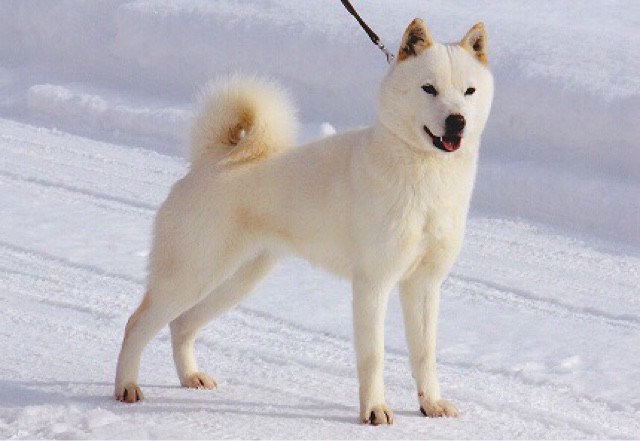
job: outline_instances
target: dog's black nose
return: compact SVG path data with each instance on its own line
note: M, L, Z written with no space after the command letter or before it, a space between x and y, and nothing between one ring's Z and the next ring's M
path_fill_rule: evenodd
M466 122L464 117L459 114L451 114L446 118L445 123L445 131L448 133L452 133L457 134L463 131Z

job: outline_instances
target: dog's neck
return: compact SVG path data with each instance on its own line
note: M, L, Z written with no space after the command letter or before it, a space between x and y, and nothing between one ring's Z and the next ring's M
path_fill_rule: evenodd
M361 154L356 159L357 163L368 163L358 168L365 171L370 182L381 185L380 189L396 194L405 194L419 200L434 196L434 191L454 191L458 196L450 195L455 199L468 203L475 180L478 144L464 145L469 151L458 151L448 154L438 151L434 148L420 150L397 136L383 124L379 123L369 129L369 139L362 144Z
M466 138L462 147L457 152L446 153L426 144L423 139L408 139L402 135L402 131L394 130L379 119L372 128L372 139L371 146L375 155L386 161L394 162L404 169L411 169L415 168L419 170L430 165L443 164L456 164L455 168L464 164L474 165L477 161L479 146L479 139Z

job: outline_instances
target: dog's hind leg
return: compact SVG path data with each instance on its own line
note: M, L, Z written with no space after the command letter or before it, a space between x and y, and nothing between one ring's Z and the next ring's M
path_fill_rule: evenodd
M129 403L137 402L143 399L143 395L137 383L137 379L142 351L150 340L158 333L161 328L183 311L191 307L195 300L191 302L187 301L188 297L184 296L173 296L174 290L164 289L157 285L147 291L141 303L136 310L130 317L126 325L121 349L119 355L116 369L115 390L114 395L117 400Z
M206 297L190 309L186 311L170 323L173 351L173 356L180 382L184 387L201 388L213 388L217 386L216 382L209 376L199 371L194 350L194 344L197 332L207 323L217 316L230 309L250 294L258 283L268 274L275 264L277 259L272 255L264 253L240 267L235 273L215 289Z
M237 249L234 258L220 259L217 267L209 268L201 267L196 271L184 271L167 274L157 268L151 271L149 283L149 289L139 307L132 315L127 323L116 370L115 389L115 398L120 401L132 403L143 399L137 380L142 351L151 339L161 328L198 303L211 288L217 285L216 281L223 281L237 268L241 261L242 253ZM183 266L187 269L193 269L195 264L191 263ZM215 273L216 277L206 276Z
M115 398L120 401L131 403L144 399L142 393L137 383L138 374L142 352L148 343L160 330L164 326L197 303L201 296L192 280L184 278L173 279L161 278L154 278L140 305L130 317L126 325L122 345L117 362L115 384Z

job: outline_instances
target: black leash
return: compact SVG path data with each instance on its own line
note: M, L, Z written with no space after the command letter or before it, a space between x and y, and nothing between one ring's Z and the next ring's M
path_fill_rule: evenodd
M349 13L355 17L358 22L367 34L371 40L385 55L388 63L391 64L395 58L393 54L387 50L381 40L378 36L364 21L359 15L355 9L348 0L340 0Z

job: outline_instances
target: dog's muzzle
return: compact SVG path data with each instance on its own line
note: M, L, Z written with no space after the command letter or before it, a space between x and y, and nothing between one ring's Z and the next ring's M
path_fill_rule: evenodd
M425 124L424 126L424 130L430 137L435 147L443 151L448 153L453 152L459 149L461 145L462 138L461 133L453 134L446 133L442 137L438 137L433 134Z

